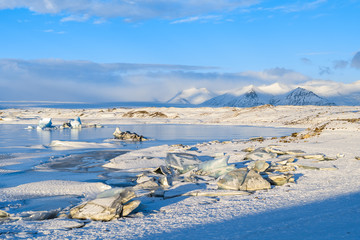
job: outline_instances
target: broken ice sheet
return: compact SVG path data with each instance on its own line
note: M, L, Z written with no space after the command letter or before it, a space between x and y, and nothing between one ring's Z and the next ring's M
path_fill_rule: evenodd
M171 167L178 170L180 173L184 173L193 169L198 166L201 162L196 155L194 155L186 153L167 153L166 161L166 165L167 167Z

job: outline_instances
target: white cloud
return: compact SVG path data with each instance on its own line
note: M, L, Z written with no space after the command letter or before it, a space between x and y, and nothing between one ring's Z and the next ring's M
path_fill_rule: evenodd
M221 16L211 15L207 16L198 16L190 17L178 20L171 22L171 24L190 23L189 22L201 21L216 20L220 20L221 18Z
M34 12L46 14L64 14L69 15L69 19L77 19L73 16L82 16L87 15L90 17L108 18L119 17L126 19L129 21L135 21L141 19L150 19L154 18L167 19L177 19L217 12L230 11L239 8L251 6L258 3L260 0L201 0L193 1L173 0L169 1L159 0L135 0L131 1L125 0L79 0L75 1L71 0L13 0L11 1L0 1L0 9L26 8ZM65 21L68 19L65 16Z
M60 20L62 22L67 22L71 21L80 22L84 22L88 20L89 20L90 16L88 14L84 14L82 15L72 15L65 17Z
M259 72L250 71L244 72L240 75L244 76L249 77L256 79L261 79L262 81L269 82L275 82L291 84L296 83L308 81L310 80L310 78L300 73L296 72L295 71L283 68L272 68L274 69L270 69Z
M322 96L328 97L329 96L334 96L345 95L360 91L360 81L358 81L350 83L345 83L332 81L326 80L328 81L322 80L312 80L299 85L300 86L312 91Z
M315 9L319 7L323 4L327 2L327 0L316 0L314 1L299 1L293 4L282 5L268 8L260 8L260 10L275 11L282 11L288 13L298 12L310 10Z

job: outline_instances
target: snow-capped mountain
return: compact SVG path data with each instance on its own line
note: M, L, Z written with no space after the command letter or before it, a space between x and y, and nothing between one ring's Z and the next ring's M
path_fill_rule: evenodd
M182 91L176 94L174 97L167 101L167 103L182 104L198 104L203 103L203 102L216 96L216 94L211 92L205 88L191 88Z
M226 93L208 100L201 104L202 106L221 107L252 107L266 104L279 105L316 105L320 106L335 105L335 104L317 95L313 92L300 87L297 88L285 94L274 96L252 86L251 86L250 90L244 93L237 96L233 93Z
M313 92L300 87L298 87L290 92L284 96L279 96L271 100L269 103L273 105L298 105L296 106L303 105L310 105L325 106L334 105L336 104L332 103L326 99L321 97L317 95Z
M273 96L262 92L259 89L255 90L252 86L248 91L239 95L236 95L236 93L226 93L222 95L213 98L201 104L203 106L219 106L226 107L224 106L233 107L250 107L262 105L267 104L272 97Z

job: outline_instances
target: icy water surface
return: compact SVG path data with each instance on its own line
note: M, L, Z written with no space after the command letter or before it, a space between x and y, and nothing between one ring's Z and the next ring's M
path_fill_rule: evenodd
M135 177L128 173L124 173L123 180L117 172L117 183L111 183L113 170L101 167L106 163L117 156L131 150L166 144L182 144L190 145L215 140L222 140L245 139L260 136L267 137L288 135L300 129L255 127L241 126L182 125L149 125L145 124L133 125L110 125L98 128L39 130L34 129L30 130L25 129L27 125L0 125L0 188L14 187L22 184L50 180L65 180L85 182L103 182L114 187L123 187L132 185L131 179ZM114 140L112 134L117 126L123 131L131 131L152 139L153 140L140 143L126 142ZM50 143L55 140L69 141L70 145L79 142L90 142L93 146L71 149L51 148ZM40 200L35 201L31 200L22 201L20 205L24 208L34 210L41 208L38 204ZM44 198L43 208L52 205L55 198ZM66 203L67 199L57 199Z

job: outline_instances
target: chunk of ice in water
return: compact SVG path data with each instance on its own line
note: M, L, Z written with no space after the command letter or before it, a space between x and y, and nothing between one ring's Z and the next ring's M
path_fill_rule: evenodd
M39 122L38 127L42 129L45 128L51 128L52 126L52 118L42 118Z

